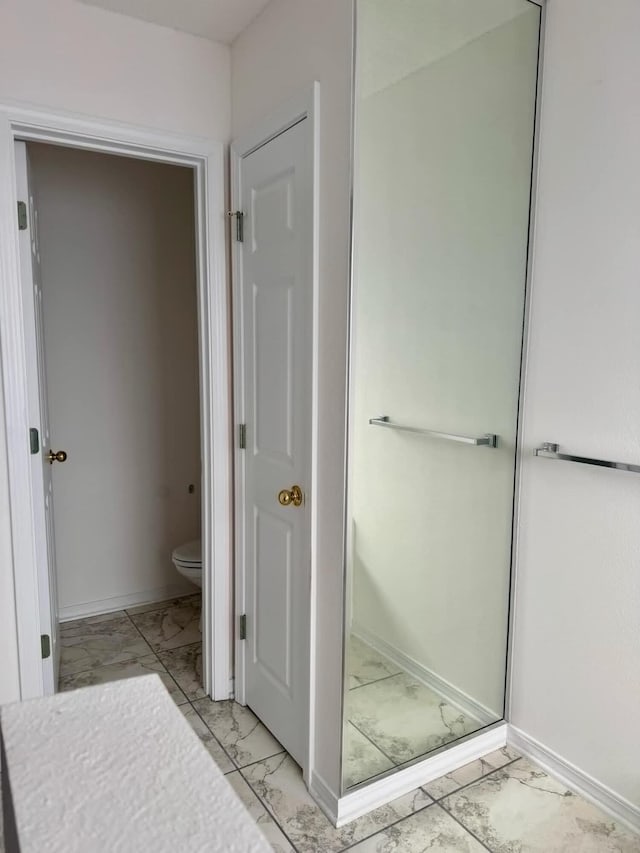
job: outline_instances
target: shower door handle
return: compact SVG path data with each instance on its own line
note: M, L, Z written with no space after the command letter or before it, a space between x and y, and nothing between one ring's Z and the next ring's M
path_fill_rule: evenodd
M472 436L448 433L399 424L391 421L388 416L382 416L368 420L370 425L382 427L400 431L423 435L427 437L455 442L475 446L486 446L492 448L497 448L498 435L492 434L487 434L480 436Z

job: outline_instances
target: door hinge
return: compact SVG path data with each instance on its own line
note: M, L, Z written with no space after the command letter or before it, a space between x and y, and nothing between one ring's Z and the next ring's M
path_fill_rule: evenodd
M18 201L17 205L18 217L18 226L19 230L26 230L28 226L27 209L26 203L22 201Z
M246 449L246 424L239 424L239 449Z
M34 428L29 428L30 449L31 455L35 455L39 453L40 449L39 434L38 429Z
M240 640L246 640L247 632L246 634L247 618L245 613L239 617L239 636Z
M236 217L236 241L241 243L244 242L244 213L241 211L228 211L228 217Z
M51 652L51 648L50 639L49 635L43 634L41 637L41 647L42 659L46 659L50 657Z

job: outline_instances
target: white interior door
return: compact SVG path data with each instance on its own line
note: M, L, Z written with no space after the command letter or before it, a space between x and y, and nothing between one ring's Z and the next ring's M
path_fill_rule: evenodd
M31 478L38 585L40 628L43 652L43 683L45 696L57 690L59 658L58 635L58 619L53 512L53 476L59 460L48 461L52 448L48 415L43 322L43 310L38 237L38 217L35 193L30 173L27 147L24 142L15 142L17 192L19 201L24 207L18 211L19 229L20 261L28 377L27 382L32 465ZM58 454L62 461L66 454Z
M246 435L242 521L244 537L246 636L244 679L244 699L301 766L305 765L308 737L310 578L310 510L309 503L311 460L312 355L313 150L309 119L304 119L239 161L240 204L244 215L244 240L241 247L240 290L242 325L241 381Z

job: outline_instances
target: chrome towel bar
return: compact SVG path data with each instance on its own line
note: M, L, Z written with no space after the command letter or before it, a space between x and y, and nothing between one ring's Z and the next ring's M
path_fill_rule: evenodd
M431 438L451 441L474 446L485 446L493 448L497 448L497 435L493 434L487 434L480 436L469 436L442 432L393 423L388 416L381 416L369 420L370 425L382 427L426 436Z
M534 449L534 455L539 457L572 462L619 470L635 473L640 473L640 465L591 458L562 453L559 452L559 445L551 442L545 442L542 446Z

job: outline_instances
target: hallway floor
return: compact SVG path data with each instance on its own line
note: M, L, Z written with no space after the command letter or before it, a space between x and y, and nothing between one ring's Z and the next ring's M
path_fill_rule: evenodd
M517 853L639 853L640 840L593 805L568 791L563 785L507 747L414 791L340 829L335 829L306 792L299 767L249 709L230 701L215 703L205 697L200 678L200 596L196 595L172 601L65 623L61 627L61 691L156 672L277 853L330 853L348 849L368 853L431 851Z

